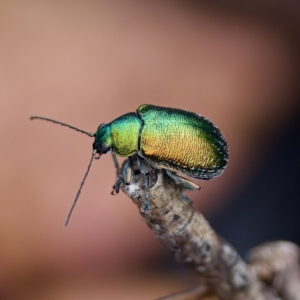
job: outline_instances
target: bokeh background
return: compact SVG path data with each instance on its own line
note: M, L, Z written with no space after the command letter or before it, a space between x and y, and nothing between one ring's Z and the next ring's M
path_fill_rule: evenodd
M82 0L70 1L0 0L0 142L0 299L151 299L196 285L198 281L189 271L175 263L170 254L154 237L142 220L136 207L122 193L114 197L109 194L116 175L109 155L94 163L70 223L66 230L63 225L87 166L92 150L92 138L60 126L40 121L29 121L30 115L39 115L56 119L89 131L95 131L100 123L109 122L120 115L134 110L141 104L145 103L182 108L199 113L213 121L222 131L228 140L230 159L228 167L222 176L210 182L200 182L202 189L189 195L219 233L236 247L243 256L249 248L268 240L287 239L300 243L299 164L300 145L299 138L299 66L300 6L299 1L222 1L102 1Z

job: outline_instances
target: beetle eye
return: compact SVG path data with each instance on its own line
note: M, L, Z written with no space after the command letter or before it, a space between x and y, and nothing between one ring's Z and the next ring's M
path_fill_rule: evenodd
M106 145L108 144L102 143L100 146L100 150L101 154L106 154L109 150L110 152L110 146Z

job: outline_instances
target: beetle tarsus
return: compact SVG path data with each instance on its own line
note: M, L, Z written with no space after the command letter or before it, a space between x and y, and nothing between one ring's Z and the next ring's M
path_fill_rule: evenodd
M114 185L113 184L113 189L111 193L111 195L114 195L119 193L120 187L123 183L124 185L124 180L123 178L118 176Z
M111 195L114 195L119 193L120 188L123 183L124 185L124 180L123 175L120 175L122 172L119 166L119 164L116 156L113 152L112 155L112 156L115 168L116 168L116 175L117 175L115 183L113 186L113 191L112 189Z

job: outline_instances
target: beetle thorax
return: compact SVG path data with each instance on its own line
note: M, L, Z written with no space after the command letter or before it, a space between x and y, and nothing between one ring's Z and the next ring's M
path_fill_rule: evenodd
M138 145L139 135L141 128L141 121L138 116L134 113L128 113L116 119L110 123L111 132L112 150L115 153L120 156L130 156L138 151Z

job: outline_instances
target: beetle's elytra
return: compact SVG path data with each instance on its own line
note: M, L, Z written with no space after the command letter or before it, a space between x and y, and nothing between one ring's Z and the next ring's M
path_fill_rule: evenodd
M65 225L67 225L94 157L98 158L103 154L111 151L117 172L119 168L116 155L128 157L128 162L123 170L123 176L119 176L113 188L113 192L118 192L121 184L130 184L133 165L132 156L137 154L137 160L141 173L146 176L146 184L145 199L141 209L145 214L150 211L149 201L150 197L150 176L154 169L165 169L168 175L184 188L198 191L199 186L185 178L178 176L177 172L199 179L208 180L220 175L224 170L228 161L228 152L226 140L218 128L211 122L205 118L195 113L179 109L162 107L145 104L139 107L136 112L127 113L106 124L101 124L95 133L90 133L51 119L35 116L30 119L41 119L67 126L95 138L93 145L93 154L86 174L78 192Z

